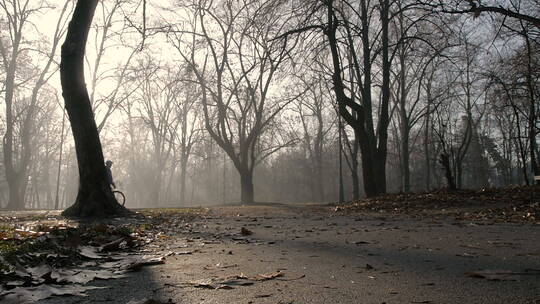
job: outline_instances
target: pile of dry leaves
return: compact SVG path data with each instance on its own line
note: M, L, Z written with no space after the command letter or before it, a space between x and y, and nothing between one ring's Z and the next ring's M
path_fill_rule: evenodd
M459 220L491 220L499 222L525 222L540 223L540 186L528 186L526 187L514 187L494 189L467 190L449 191L444 190L422 193L392 194L366 199L355 202L336 206L335 210L342 212L371 212L416 215L420 216L433 215L443 215L452 216Z
M141 254L138 248L164 236L162 229L171 217L156 216L151 213L144 216L140 215L132 218L119 219L98 223L80 223L65 220L60 217L32 216L24 216L0 217L0 303L30 303L56 295L83 295L86 290L99 288L85 284L97 279L103 280L123 277L128 272L136 270L143 266L164 263L164 257Z

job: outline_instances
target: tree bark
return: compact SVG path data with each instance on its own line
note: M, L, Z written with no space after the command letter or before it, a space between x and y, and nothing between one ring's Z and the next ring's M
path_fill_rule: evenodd
M186 205L185 197L186 189L186 181L187 165L187 161L186 157L183 157L181 161L180 183L180 202L182 206Z
M98 0L78 0L71 20L69 24L65 41L62 46L60 70L61 82L65 105L71 125L75 144L79 173L79 187L76 202L62 213L66 216L83 217L98 217L124 214L127 210L116 202L107 180L101 144L84 78L84 58L86 41Z
M443 167L445 172L445 177L447 181L448 189L452 191L456 190L456 186L450 165L450 161L449 156L447 153L442 153L440 156L440 163Z
M250 204L254 203L254 190L253 177L253 173L252 171L248 169L249 170L239 170L241 181L241 203L246 204Z
M378 145L376 148L376 178L377 194L382 194L386 193L386 166L387 154L388 126L390 121L389 114L390 86L390 81L391 61L389 52L390 48L389 29L390 18L389 14L390 8L390 4L389 0L380 0L380 6L382 41L382 79L380 113L377 127Z
M14 131L13 127L14 123L13 110L12 111L15 86L16 65L19 52L19 45L22 38L21 29L15 33L15 38L13 44L13 50L11 60L7 63L5 83L6 130L3 140L3 153L6 176L9 191L8 202L6 209L11 210L17 210L24 209L24 204L21 200L20 196L19 187L20 183L19 176L14 164L13 145L13 137Z
M360 199L360 182L358 172L358 164L359 166L357 154L358 156L358 142L356 138L355 138L353 151L354 151L352 156L351 157L351 174L353 195L352 199L355 201Z
M537 133L536 128L536 123L537 119L536 108L535 88L533 76L532 55L532 50L530 41L528 36L525 34L525 40L527 52L527 73L526 77L527 83L527 88L529 95L529 110L528 125L530 157L531 165L533 176L540 176L540 166L537 161L536 155L537 149L537 144L536 137ZM537 185L540 185L540 180L536 180L533 182Z

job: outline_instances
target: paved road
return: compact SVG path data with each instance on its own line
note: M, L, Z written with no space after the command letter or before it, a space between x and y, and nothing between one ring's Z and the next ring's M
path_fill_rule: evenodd
M42 303L132 303L144 299L155 299L177 303L386 303L540 303L540 275L531 275L532 270L540 270L540 226L529 224L504 224L484 225L448 220L393 218L370 215L340 215L315 207L259 206L213 208L207 217L187 226L179 222L175 237L154 244L146 250L162 253L174 252L163 265L152 266L131 274L128 278L93 283L110 288L88 292L89 298L71 297L50 299ZM187 283L203 279L220 278L235 275L251 277L281 271L284 276L264 281L257 281L251 286L236 286L232 289L210 289L195 287ZM470 277L464 273L478 270L513 271L522 275L499 276L504 280L497 281ZM243 237L240 232L243 226L254 234Z

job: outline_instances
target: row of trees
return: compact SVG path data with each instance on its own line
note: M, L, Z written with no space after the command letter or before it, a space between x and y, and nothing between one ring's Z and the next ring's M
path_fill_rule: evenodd
M87 70L76 78L68 72L63 79L64 98L70 99L65 88L88 85L88 101L101 141L85 147L70 140L69 127L60 105L58 78L58 49L76 2L67 0L63 7L52 7L45 1L3 0L1 23L0 46L3 68L0 73L2 108L3 155L0 203L10 209L30 207L53 208L68 204L78 192L80 199L98 187L107 192L102 168L85 175L79 167L90 167L103 159L88 152L102 144L107 157L116 160L114 174L127 193L130 206L180 205L227 201L327 201L358 198L387 192L528 184L540 173L538 144L540 76L538 3L534 0L504 2L385 0L376 1L192 0L153 6L143 1L120 0L97 3L85 59ZM56 28L45 35L34 26L46 11L56 18ZM80 176L92 181L86 190L78 190L76 150ZM78 122L79 107L69 108L71 125ZM89 132L73 134L87 140Z

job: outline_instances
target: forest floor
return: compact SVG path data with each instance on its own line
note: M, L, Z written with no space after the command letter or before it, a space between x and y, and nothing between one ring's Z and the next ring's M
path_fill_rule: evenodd
M94 223L67 221L54 212L0 213L0 280L0 302L79 303L303 303L540 303L540 193L537 187L527 188L388 196L341 205L293 204L263 204L255 206L225 206L202 209L163 209L141 210L137 216Z

